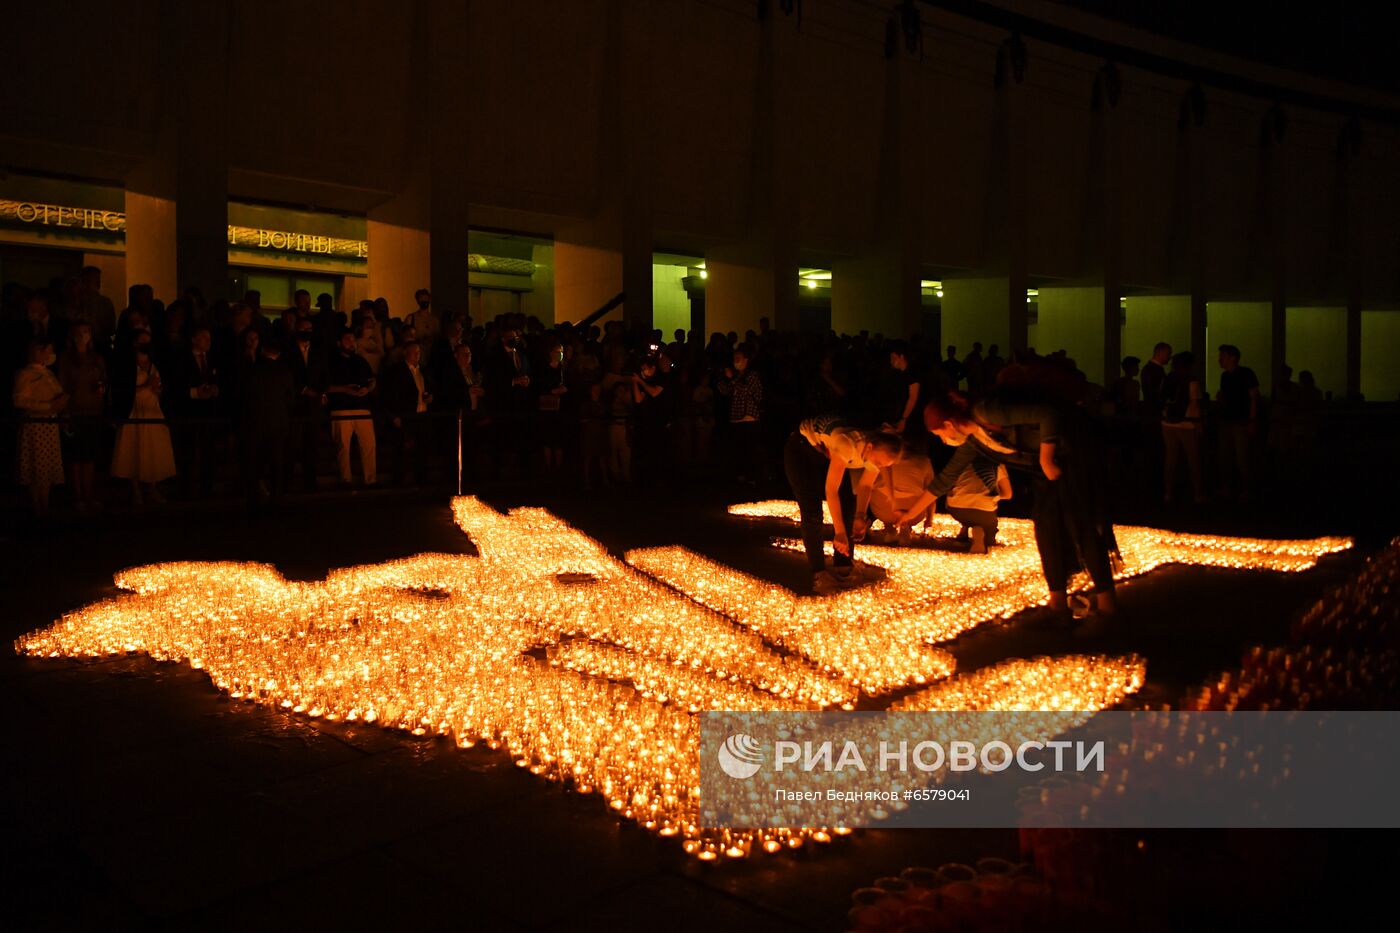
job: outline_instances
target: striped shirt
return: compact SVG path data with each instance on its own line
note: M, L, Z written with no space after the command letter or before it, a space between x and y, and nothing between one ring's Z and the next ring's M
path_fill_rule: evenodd
M838 416L826 415L806 419L799 425L799 433L814 447L824 452L832 459L845 465L847 469L856 469L877 472L879 468L865 460L864 452L868 439L866 432L850 427L848 422Z

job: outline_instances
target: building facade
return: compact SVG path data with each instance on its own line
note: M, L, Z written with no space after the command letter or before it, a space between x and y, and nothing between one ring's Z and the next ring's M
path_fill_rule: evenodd
M744 332L765 315L777 326L909 334L938 328L942 344L1067 349L1092 380L1112 378L1121 355L1147 356L1158 339L1198 351L1234 342L1266 381L1285 364L1313 371L1324 391L1395 400L1400 389L1400 101L1387 94L1242 62L1050 5L1015 0L901 5L871 0L610 0L532 3L255 0L64 2L7 13L16 28L0 96L0 276L10 280L75 263L99 263L116 302L124 283L147 282L168 299L189 283L225 297L250 282L331 293L340 305L382 295L404 312L417 286L431 286L439 311L521 310L546 320L578 320L622 292L629 322Z

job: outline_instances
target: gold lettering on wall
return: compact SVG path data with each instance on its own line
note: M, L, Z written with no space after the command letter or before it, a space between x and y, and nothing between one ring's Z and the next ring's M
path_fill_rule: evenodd
M314 254L344 258L363 259L367 257L367 243L362 240L353 240L317 235L228 225L228 244L233 247Z
M37 202L19 201L0 199L0 222L17 222L23 224L93 231L101 233L119 233L125 230L125 215L121 212L75 207Z

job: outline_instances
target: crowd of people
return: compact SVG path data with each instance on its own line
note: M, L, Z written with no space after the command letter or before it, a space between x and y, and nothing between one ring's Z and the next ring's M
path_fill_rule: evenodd
M101 292L100 270L88 268L79 277L33 291L8 283L0 305L4 358L11 365L15 429L4 433L15 450L6 453L38 516L48 513L50 489L63 484L75 512L93 512L111 498L101 474L123 481L134 506L157 504L172 490L187 499L239 493L253 510L269 505L290 489L452 481L460 470L467 485L524 477L559 488L648 487L713 481L755 490L797 470L804 489L816 488L789 440L806 418L877 429L900 442L900 460L934 472L951 454L942 426L924 423L929 402L977 398L1016 387L1032 389L1092 416L1104 435L1104 467L1127 481L1114 488L1205 502L1214 476L1217 496L1253 495L1264 411L1258 380L1233 346L1219 349L1220 391L1209 399L1200 361L1163 343L1144 362L1127 357L1121 377L1105 386L1092 385L1064 353L938 348L926 340L778 331L765 319L745 334L627 330L621 321L575 326L506 313L484 323L435 309L428 289L416 292L410 313L399 316L384 297L339 311L331 295L298 291L286 310L267 311L254 291L235 301L207 301L194 287L166 305L146 285L133 285L121 312ZM1321 401L1307 372L1270 406L1269 445L1305 451L1315 433ZM976 464L981 486L950 479L938 491L987 510L1005 496L994 465ZM969 523L969 540L979 547L994 539L994 527L982 520ZM923 485L906 466L903 490ZM895 499L875 491L871 511Z

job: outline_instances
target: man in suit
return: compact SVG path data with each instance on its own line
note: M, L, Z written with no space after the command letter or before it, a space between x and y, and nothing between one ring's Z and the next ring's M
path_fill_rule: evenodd
M260 508L262 493L266 491L275 507L279 503L283 478L283 458L291 425L297 393L290 368L281 358L281 348L273 341L262 346L260 357L251 370L241 399L240 432L246 497L249 510L255 514Z
M412 459L414 482L421 483L427 479L427 445L429 424L426 415L432 402L432 394L427 375L421 365L422 347L415 341L404 344L402 359L387 367L382 376L382 396L389 429L389 445L393 458L392 474L395 485L403 484L405 477L405 460Z
M508 451L513 456L516 469L523 474L528 472L531 464L533 397L530 389L531 373L524 338L515 326L508 326L502 331L500 345L488 354L485 363L485 384L490 396L498 434L497 457Z
M303 490L315 491L317 472L317 444L325 417L329 379L328 359L314 338L314 325L310 318L303 316L296 319L293 341L287 355L296 393L295 418L291 428L287 461L287 483L291 485L295 463L301 463Z
M197 325L192 332L188 349L176 351L174 364L171 368L168 414L178 418L174 433L175 450L180 475L187 487L187 492L206 497L212 495L215 457L214 446L218 419L224 413L219 381L220 369L213 358L211 332L207 326Z

